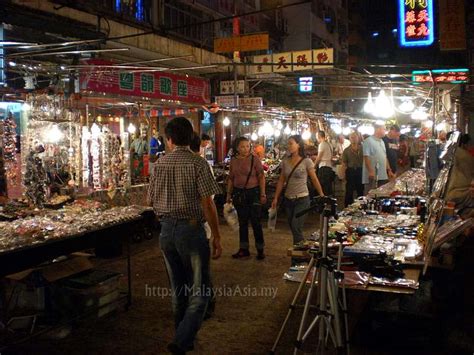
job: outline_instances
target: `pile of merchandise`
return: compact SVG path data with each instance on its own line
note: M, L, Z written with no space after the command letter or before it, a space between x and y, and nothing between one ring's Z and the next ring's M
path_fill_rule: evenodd
M36 215L21 218L8 222L0 222L0 252L28 246L38 243L45 242L52 239L65 238L84 233L98 230L134 220L139 217L150 208L138 206L117 207L106 209L106 206L94 201L75 201L75 203L65 206L60 210L50 210L46 209L38 211Z
M425 171L422 169L412 169L405 172L395 179L380 187L369 191L368 196L372 197L377 196L381 197L382 196L386 197L391 196L402 194L407 195L423 195L425 190L425 180L426 182Z

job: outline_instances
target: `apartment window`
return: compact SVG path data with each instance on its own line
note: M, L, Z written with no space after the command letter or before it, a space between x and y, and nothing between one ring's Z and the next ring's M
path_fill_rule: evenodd
M134 18L139 21L145 21L145 12L146 14L144 3L147 1L143 0L115 0L114 8L115 12L128 17Z

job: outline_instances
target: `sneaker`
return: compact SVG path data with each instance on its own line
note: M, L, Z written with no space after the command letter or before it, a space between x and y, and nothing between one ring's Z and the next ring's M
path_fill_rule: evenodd
M248 249L238 249L240 250L236 253L231 256L236 259L248 257L250 256Z
M261 260L265 259L265 255L263 249L262 250L258 250L258 253L256 257L257 260Z

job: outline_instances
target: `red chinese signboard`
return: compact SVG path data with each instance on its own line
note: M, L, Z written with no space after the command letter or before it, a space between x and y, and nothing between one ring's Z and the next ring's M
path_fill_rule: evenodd
M399 0L399 9L400 45L404 47L427 46L431 45L434 40L433 0Z
M210 85L208 80L200 78L174 74L163 72L150 72L144 71L140 72L107 67L115 64L109 61L93 59L84 62L91 66L81 72L81 89L88 91L99 92L127 96L137 96L161 99L174 100L198 104L206 104L210 102Z

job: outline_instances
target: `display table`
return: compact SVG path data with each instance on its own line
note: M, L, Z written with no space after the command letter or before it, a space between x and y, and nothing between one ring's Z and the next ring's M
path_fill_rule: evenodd
M148 209L143 209L142 213L129 217L125 220L110 223L105 226L100 226L81 233L66 235L9 249L0 250L0 275L1 277L35 267L42 263L49 261L60 256L67 255L79 251L113 245L115 246L125 244L127 257L128 294L127 295L127 306L131 305L132 295L132 284L131 261L130 245L134 237L138 234L146 234L151 233L154 221L154 212Z
M346 289L360 290L365 291L382 292L402 294L414 294L416 291L416 289L405 287L390 286L380 285L346 285ZM421 272L422 264L420 264L418 268L411 265L407 265L407 268L404 269L405 279L410 280L417 282L419 281L419 277ZM292 248L287 249L287 255L291 257L303 258L309 260L311 257L309 250L295 250Z

